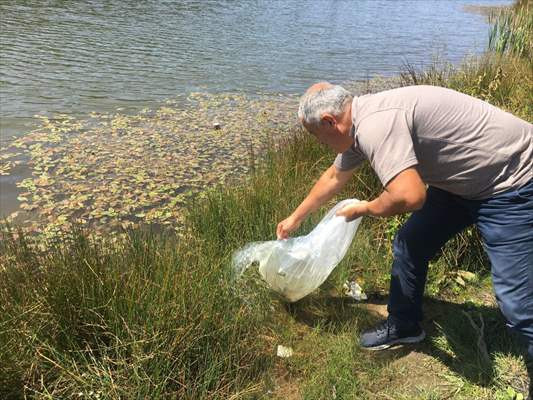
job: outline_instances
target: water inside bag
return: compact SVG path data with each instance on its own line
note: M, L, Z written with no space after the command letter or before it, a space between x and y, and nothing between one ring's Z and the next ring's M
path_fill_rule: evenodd
M278 292L290 302L297 301L310 293L323 283L346 254L361 221L361 217L351 222L346 222L345 217L335 215L337 211L347 205L359 201L355 199L347 199L338 203L327 213L316 227L307 235L281 240L249 243L233 255L233 268L237 275L241 275L253 262L259 262L259 273L272 289Z

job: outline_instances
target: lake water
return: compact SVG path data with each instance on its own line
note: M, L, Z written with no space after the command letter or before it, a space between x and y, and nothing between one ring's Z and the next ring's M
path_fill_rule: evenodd
M322 79L341 83L397 74L406 62L421 67L430 64L435 57L455 63L467 56L481 53L486 47L488 39L488 23L483 15L465 11L465 6L510 4L511 0L361 0L355 1L313 0L291 1L105 1L76 2L68 1L0 1L0 144L5 144L35 128L38 121L35 115L51 116L61 113L84 119L92 112L111 112L119 108L125 113L133 113L147 107L155 107L166 99L195 92L215 94L226 92L250 95L300 94L312 83ZM17 182L31 175L31 171L20 164L7 176L0 176L0 216L14 212L19 204Z
M39 1L0 1L1 28L0 109L2 139L12 135L21 135L32 126L34 113L63 113L79 115L121 107L141 108L152 102L192 91L220 92L226 91L299 93L316 80L342 81L366 79L377 74L390 75L397 72L405 61L417 65L428 64L435 55L456 63L466 55L480 52L486 47L488 26L483 16L465 11L463 7L481 2L473 0L372 0L344 1L324 0L290 1L200 1L196 0L166 1L107 1L73 2ZM492 5L509 4L509 0L482 0L482 4Z

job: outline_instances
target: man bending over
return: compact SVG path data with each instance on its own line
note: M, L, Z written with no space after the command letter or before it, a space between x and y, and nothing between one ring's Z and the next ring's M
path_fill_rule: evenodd
M385 188L376 199L347 206L338 213L350 220L366 215L384 217L411 212L411 216L397 234L393 244L393 258L387 319L373 329L363 333L360 340L361 346L368 349L381 350L399 343L415 343L424 339L425 334L419 323L422 319L422 301L429 261L450 238L472 224L478 227L491 263L494 290L498 304L510 327L522 335L528 343L528 370L532 370L533 358L533 125L483 101L449 89L431 86L410 86L355 98L342 87L323 82L310 87L300 101L299 117L306 130L338 154L333 164L322 175L306 197L290 216L277 225L277 237L282 239L298 228L307 215L316 210L341 190L351 177L354 169L367 159Z

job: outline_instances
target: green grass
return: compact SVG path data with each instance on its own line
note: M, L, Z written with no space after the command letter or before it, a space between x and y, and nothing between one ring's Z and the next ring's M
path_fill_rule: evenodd
M327 398L334 391L338 398L372 399L377 398L438 398L450 386L428 386L429 377L415 359L411 360L407 349L379 355L365 353L355 344L358 333L380 319L374 308L335 295L345 279L357 278L370 296L369 304L381 307L388 288L390 222L386 220L366 219L348 255L318 292L293 305L287 305L265 287L251 269L245 280L233 281L230 265L231 252L247 242L274 238L275 224L295 207L333 157L309 137L296 135L278 151L272 153L257 173L242 186L210 191L191 208L186 235L180 238L169 233L131 232L124 243L114 245L86 240L83 232L43 253L5 232L1 241L0 298L0 398L69 398L81 394L81 398L247 398L283 398L282 392L298 382L291 392L308 399ZM500 373L513 364L523 382L518 347L509 342L498 310L475 296L487 291L486 265L479 267L476 280L461 286L454 281L456 267L442 256L432 264L429 287L434 299L427 328L434 333L417 354L437 372L449 374L452 388L465 399L474 393L480 398L488 398L502 387L521 387ZM461 312L481 313L491 330L486 339L494 365L486 371L473 344L475 333ZM356 193L367 199L380 188L367 166L341 197ZM286 360L274 357L277 344L292 345L296 356ZM412 368L423 377L414 389L404 378ZM309 231L320 216L320 212L304 224L299 233ZM287 382L280 390L280 376ZM402 364L403 358L414 364L410 366ZM471 300L466 306L458 301Z
M520 0L515 3L512 9L506 9L490 16L492 27L489 34L489 48L493 51L501 54L510 53L525 58L533 56L533 3L529 0Z
M37 254L30 250L9 249L9 238L4 238L2 251L13 256L9 265L4 263L0 281L0 340L2 347L0 354L0 398L20 398L23 394L38 398L69 398L80 393L98 393L104 398L167 398L172 395L187 398L225 398L227 394L246 387L270 361L255 337L268 320L265 297L253 296L249 304L243 303L231 285L226 257L210 247L191 240L184 242L162 235L136 232L129 237L123 248L110 251L88 242L80 235L64 247L52 249L45 254Z
M405 217L385 219L365 218L347 256L320 290L294 304L286 304L266 287L251 268L244 279L235 281L230 266L231 253L247 242L274 239L276 223L290 214L307 193L322 171L330 164L334 156L301 131L290 131L286 142L272 149L247 181L210 190L190 204L183 236L168 232L130 231L123 242L88 240L88 232L76 231L45 247L34 247L30 239L3 226L0 241L0 398L163 399L326 398L349 399L513 399L527 384L518 341L507 332L491 293L489 269L475 230L469 230L451 241L430 267L427 290L425 327L429 335L425 343L377 354L361 351L356 342L359 332L374 324L385 311L391 258L390 241ZM468 61L462 67L436 66L420 72L408 67L402 76L404 84L439 84L479 97L533 122L531 60L523 55L507 51ZM380 190L379 182L366 164L339 197L373 198ZM356 278L370 296L368 303L357 303L339 295L343 281ZM307 220L296 234L307 233L335 200ZM285 360L274 356L278 344L292 346L295 354ZM488 359L476 340L482 323Z

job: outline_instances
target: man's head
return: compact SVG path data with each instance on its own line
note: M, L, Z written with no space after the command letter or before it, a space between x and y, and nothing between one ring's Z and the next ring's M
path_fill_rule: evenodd
M348 91L338 85L333 85L327 82L320 82L311 86L301 98L299 107L298 116L303 126L321 142L327 145L338 153L346 151L353 143L353 139L350 135L350 131L352 127L351 108L353 97Z

